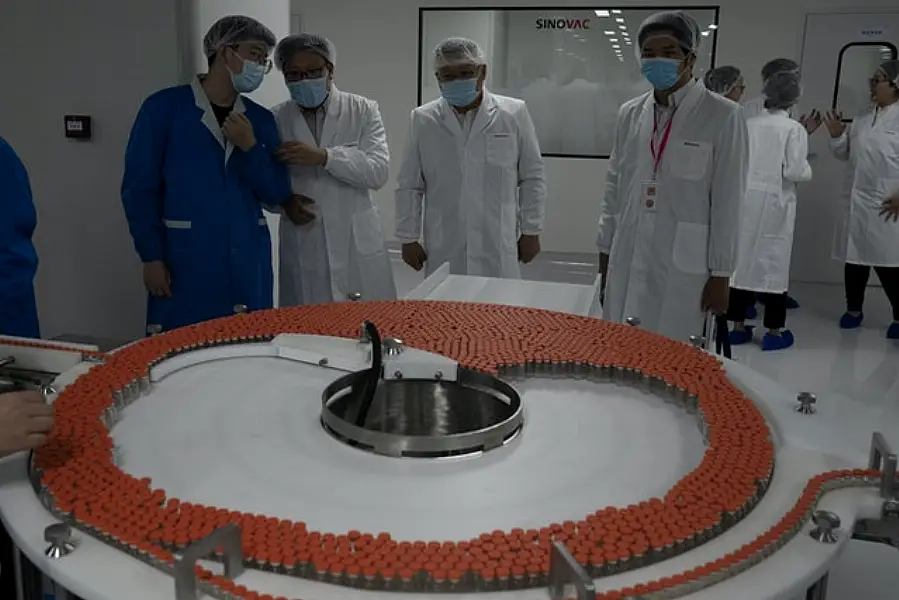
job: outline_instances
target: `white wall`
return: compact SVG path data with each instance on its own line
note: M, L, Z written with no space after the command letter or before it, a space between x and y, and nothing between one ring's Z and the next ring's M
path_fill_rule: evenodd
M119 196L124 149L134 116L146 94L177 81L180 63L176 24L177 0L80 0L71 3L52 0L4 0L0 20L0 48L5 59L3 92L0 97L0 133L14 146L29 170L39 221L35 239L40 261L36 287L44 336L73 333L112 337L139 336L143 331L145 304L140 265L132 246ZM67 141L63 134L63 115L75 113L94 117L95 140L88 142Z
M372 11L369 0L342 0L328 3L310 0L293 0L294 7L302 16L305 29L328 35L337 46L340 57L337 82L344 89L369 96L379 101L388 132L393 157L392 174L396 173L408 126L408 114L415 104L417 92L418 46L418 6L448 6L446 0L378 0L376 23L361 17ZM755 0L693 0L685 2L641 1L607 3L629 7L693 5L722 6L718 45L717 64L735 64L747 74L750 94L758 94L760 83L757 78L763 63L776 56L800 58L805 12L839 8L857 12L895 5L893 0ZM606 169L605 161L581 159L547 159L547 174L550 196L543 245L545 250L594 252L595 227ZM453 7L552 6L548 0L456 0ZM394 229L393 178L378 195L386 233L391 234ZM571 0L565 6L603 7L594 2ZM390 68L372 68L372 55L377 57L375 63Z

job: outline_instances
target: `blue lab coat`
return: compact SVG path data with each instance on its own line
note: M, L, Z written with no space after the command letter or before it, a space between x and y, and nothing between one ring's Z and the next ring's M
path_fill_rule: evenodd
M137 252L143 262L164 261L171 275L172 298L149 297L147 315L148 332L158 326L164 331L232 314L236 305L246 305L250 311L272 307L273 277L269 230L261 206L280 206L292 196L287 168L272 155L281 140L271 111L240 95L232 111L242 113L251 121L258 144L246 153L227 142L198 79L191 84L166 89L149 97L142 106L134 124L126 152L121 198Z
M39 261L32 240L37 220L27 171L13 148L0 137L0 334L40 339L40 332L33 283Z

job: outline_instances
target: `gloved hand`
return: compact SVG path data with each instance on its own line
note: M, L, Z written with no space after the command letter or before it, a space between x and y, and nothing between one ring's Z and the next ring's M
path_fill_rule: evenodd
M895 222L899 219L899 194L897 194L882 203L882 207L879 214L888 222L891 220Z
M275 156L285 164L292 165L321 166L326 166L328 156L327 151L323 149L311 146L305 143L298 141L283 142L275 151Z
M47 435L53 427L53 407L47 404L42 394L34 391L18 391L0 395L0 457L24 450L36 448L46 442Z
M171 279L169 271L166 265L163 261L153 261L143 264L143 278L146 289L152 296L169 298L172 296L171 289Z
M526 264L530 263L541 251L539 235L521 235L518 241L518 260L523 263Z
M412 242L402 244L402 257L405 263L415 270L420 271L424 266L424 264L427 260L427 256L425 250L419 242Z
M824 118L824 124L832 138L838 138L842 136L846 129L846 125L843 121L843 114L839 111L829 111Z
M800 116L799 121L807 131L808 135L812 135L822 124L824 119L820 112L816 109L813 109L809 114Z

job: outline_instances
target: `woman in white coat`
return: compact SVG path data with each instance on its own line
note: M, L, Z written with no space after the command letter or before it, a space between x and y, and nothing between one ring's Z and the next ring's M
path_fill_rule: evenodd
M627 102L619 112L615 141L609 165L597 241L604 288L603 317L620 323L632 318L639 319L642 327L686 343L692 335L702 335L707 313L725 314L728 306L729 280L736 265L741 202L744 195L748 161L748 141L746 123L739 106L706 89L692 74L701 35L696 21L680 11L656 14L641 25L637 38L642 57L642 71L656 90Z
M766 79L764 92L765 102L763 113L747 121L750 151L748 184L742 207L742 217L737 267L732 277L728 318L736 323L730 335L732 344L744 344L752 340L752 328L745 325L747 310L759 295L765 307L764 325L767 330L762 341L762 350L777 350L793 346L794 334L785 329L789 275L796 211L796 184L811 180L812 172L808 159L808 134L803 126L789 116L789 111L797 102L801 93L800 77L797 72L780 72Z
M384 186L388 180L389 153L384 126L376 103L366 98L340 91L333 84L335 52L333 45L321 36L302 34L287 37L279 43L275 53L276 63L284 75L292 100L273 108L283 142L276 154L290 166L293 192L303 198L309 211L309 222L300 226L282 219L280 226L280 306L350 300L360 295L363 300L396 299L396 292L392 270L373 193Z
M893 321L887 332L888 339L899 339L899 106L899 61L884 62L871 79L871 95L874 106L873 111L856 119L847 128L840 113L830 113L824 122L831 136L831 151L839 159L850 163L844 200L844 215L836 230L833 249L834 259L845 262L846 311L839 322L843 329L859 328L863 321L863 304L870 271L873 267L891 304Z
M396 233L403 246L403 259L411 267L429 274L447 262L452 274L507 278L520 278L519 262L529 263L540 251L539 236L543 228L546 194L543 162L536 132L524 101L489 93L485 88L487 69L482 49L474 42L463 38L451 38L439 44L434 53L434 69L443 97L413 110L406 150L397 180L396 203Z

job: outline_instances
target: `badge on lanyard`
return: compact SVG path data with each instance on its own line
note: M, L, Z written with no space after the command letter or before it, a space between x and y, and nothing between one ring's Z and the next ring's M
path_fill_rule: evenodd
M654 125L652 135L650 142L650 149L653 161L653 165L652 180L643 184L642 188L641 201L643 208L646 212L656 212L658 209L659 192L658 175L664 153L667 148L674 119L674 114L672 113L669 118L657 146L656 142L659 132L659 125L658 114L654 115Z
M659 186L656 181L643 182L641 200L643 208L646 212L657 212L657 207Z

